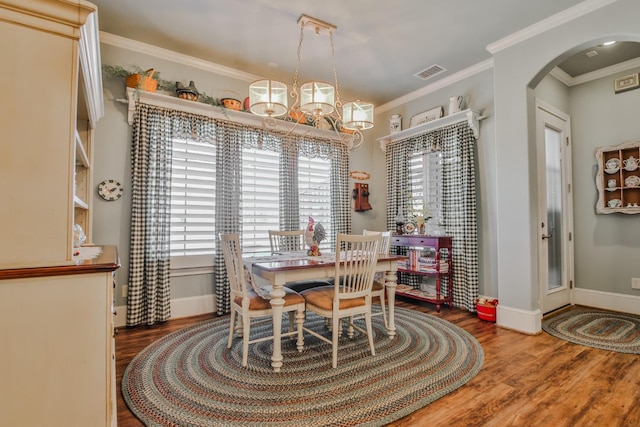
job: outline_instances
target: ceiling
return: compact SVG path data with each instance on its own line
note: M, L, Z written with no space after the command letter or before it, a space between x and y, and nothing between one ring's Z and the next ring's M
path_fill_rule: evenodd
M338 27L334 33L335 57L339 85L344 101L357 98L381 105L492 58L487 46L531 25L582 2L582 0L548 0L526 1L502 0L405 0L397 2L385 0L155 0L89 0L98 6L100 31L163 48L260 76L292 83L300 30L297 20L303 13ZM325 35L315 36L311 30L305 30L301 54L300 83L315 78L333 83L329 38ZM625 45L633 51L625 54L625 59L640 57L639 43L618 44L607 49L595 48L601 53L592 60L579 53L560 66L571 77L620 61L620 56L608 55ZM414 76L435 64L447 70L426 80Z

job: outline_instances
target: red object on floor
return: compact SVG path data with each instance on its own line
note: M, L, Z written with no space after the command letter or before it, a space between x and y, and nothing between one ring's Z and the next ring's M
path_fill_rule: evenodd
M496 323L496 305L490 304L480 303L476 303L477 314L479 319L488 321Z

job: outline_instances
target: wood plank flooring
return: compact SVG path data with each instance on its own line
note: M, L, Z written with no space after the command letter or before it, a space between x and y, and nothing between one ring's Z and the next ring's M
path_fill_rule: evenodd
M617 353L580 346L557 339L544 332L531 336L498 327L494 324L480 320L473 314L457 309L444 308L438 314L433 304L418 302L399 297L398 306L425 312L458 325L476 337L484 349L485 361L482 371L463 387L404 418L391 424L393 426L563 426L572 427L587 426L640 426L640 362L640 356ZM127 408L120 391L122 375L127 365L138 352L157 339L171 332L212 317L212 314L172 320L152 327L120 328L116 341L118 403L118 427L138 427L143 425Z

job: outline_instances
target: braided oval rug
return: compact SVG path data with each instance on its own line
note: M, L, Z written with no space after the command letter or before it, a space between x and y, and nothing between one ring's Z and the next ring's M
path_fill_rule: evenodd
M172 333L153 343L137 355L127 367L122 380L122 390L125 401L133 413L148 426L328 426L383 425L412 413L465 384L480 371L484 358L483 350L475 338L458 326L430 315L402 308L396 308L396 336L392 340L388 338L380 315L373 319L376 355L371 357L366 336L357 332L353 339L342 337L338 349L338 368L331 369L331 346L306 333L304 352L298 353L294 341L286 338L281 342L284 364L280 373L274 373L271 367L272 342L250 344L247 368L241 366L241 339L235 338L231 349L227 349L229 316L214 318ZM321 318L309 312L305 325L329 335ZM269 324L252 326L251 337L267 334L271 328Z
M543 320L542 329L556 337L576 344L623 353L640 354L640 316L622 313L582 307L574 307Z

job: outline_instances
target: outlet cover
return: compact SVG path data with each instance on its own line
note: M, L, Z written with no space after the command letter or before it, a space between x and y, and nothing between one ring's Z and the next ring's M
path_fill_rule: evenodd
M122 288L122 297L125 298L128 296L128 287L127 285L123 285ZM640 289L640 279L638 279L638 285Z
M640 289L640 278L632 278L631 281L631 285L632 289Z

